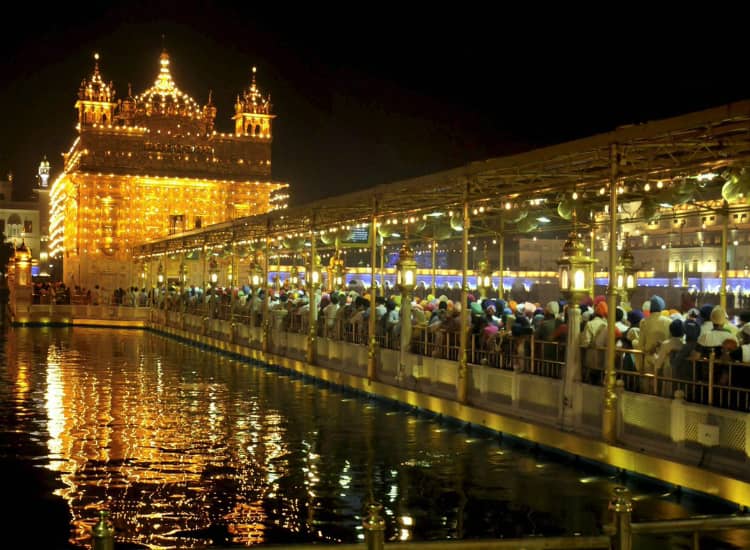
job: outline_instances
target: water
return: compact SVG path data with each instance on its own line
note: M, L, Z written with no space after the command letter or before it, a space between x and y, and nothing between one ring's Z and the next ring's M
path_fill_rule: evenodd
M0 476L6 496L5 530L0 542L49 549L88 546L90 529L102 507L110 511L120 545L144 548L198 548L266 543L362 541L362 511L372 496L384 505L387 523L386 540L424 540L598 533L609 518L607 503L613 486L627 484L636 496L634 520L685 517L692 514L735 512L732 505L682 492L669 492L665 487L528 446L379 401L141 331L71 328L12 328L6 335L0 383ZM750 538L741 530L709 542L713 548L750 548ZM686 535L638 542L637 548L687 547Z

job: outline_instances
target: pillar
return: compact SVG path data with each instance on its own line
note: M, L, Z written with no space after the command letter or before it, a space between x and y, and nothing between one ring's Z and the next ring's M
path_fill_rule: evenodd
M617 395L615 391L616 378L615 365L615 342L617 293L616 286L617 252L617 202L619 154L617 143L611 143L610 148L610 190L609 219L610 223L609 248L607 299L608 312L607 325L607 345L605 357L604 388L604 400L602 414L602 436L605 441L613 444L616 440L616 409Z

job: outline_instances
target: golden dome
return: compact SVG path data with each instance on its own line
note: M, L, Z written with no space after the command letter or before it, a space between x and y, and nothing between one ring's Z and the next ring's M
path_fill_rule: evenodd
M203 112L196 101L177 87L172 78L169 66L170 62L169 55L164 50L160 57L160 70L154 85L136 97L136 102L139 114L147 116L171 116L193 118L199 118Z
M110 102L114 101L115 91L111 82L108 84L104 82L99 71L98 61L99 59L99 53L94 54L95 64L93 75L88 80L84 78L79 89L78 96L80 100L91 101Z
M31 258L31 253L27 246L25 245L25 241L22 240L22 242L15 250L15 257L17 261L24 261L28 262Z

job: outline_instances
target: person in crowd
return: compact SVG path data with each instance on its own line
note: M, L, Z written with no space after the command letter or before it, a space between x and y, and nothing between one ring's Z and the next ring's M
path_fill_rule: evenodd
M556 301L551 301L546 304L544 311L544 318L536 331L535 336L540 343L542 353L541 355L544 361L557 361L561 359L558 355L558 342L552 343L555 339L554 336L557 329L562 323L559 318L559 303Z
M670 337L659 345L655 362L655 370L657 378L661 380L659 394L665 397L672 397L673 393L673 383L674 373L677 369L676 361L680 351L683 346L684 328L682 319L673 319L669 326Z
M593 316L586 324L580 336L580 346L585 349L583 356L583 365L585 369L584 379L591 384L601 384L602 378L602 374L605 364L605 351L607 332L607 323L608 307L606 301L599 301L595 307Z
M653 393L655 389L652 383L653 378L656 374L656 357L660 344L669 338L669 326L672 320L660 313L665 309L665 302L660 296L654 295L650 300L649 307L650 315L640 323L640 332L639 347L643 352L643 367L641 373L640 388L642 393Z

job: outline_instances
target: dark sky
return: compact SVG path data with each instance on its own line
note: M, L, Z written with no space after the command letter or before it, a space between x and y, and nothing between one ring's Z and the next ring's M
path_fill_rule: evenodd
M232 100L249 82L250 66L258 65L258 83L264 92L271 92L275 111L273 179L292 183L292 204L455 167L470 162L608 131L620 125L638 123L750 98L743 30L724 27L718 35L709 15L694 25L621 19L619 15L595 24L586 18L540 17L540 13L492 13L489 4L468 4L440 10L435 3L412 8L397 4L344 4L335 10L316 3L314 9L288 2L277 9L260 8L256 2L220 3L199 2L149 3L135 0L127 3L75 4L46 8L31 3L19 7L19 16L5 19L2 40L0 102L5 111L0 134L0 174L12 170L17 180L17 200L31 187L38 163L46 153L55 175L61 168L61 155L76 137L74 104L80 79L91 74L93 52L100 52L102 76L114 82L119 97L126 95L129 81L137 94L154 83L163 34L176 84L202 104L212 88L219 130L231 131ZM725 14L720 24L732 24Z

